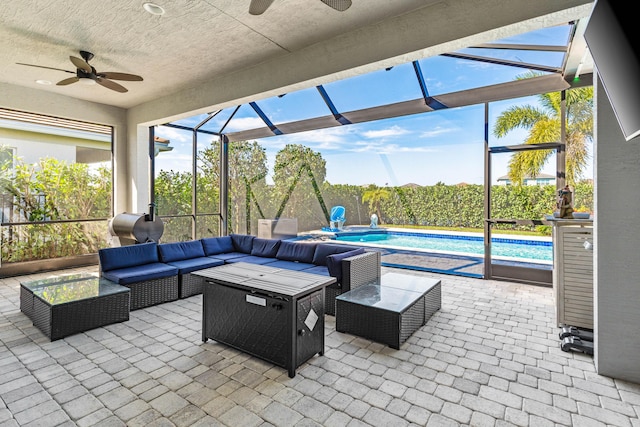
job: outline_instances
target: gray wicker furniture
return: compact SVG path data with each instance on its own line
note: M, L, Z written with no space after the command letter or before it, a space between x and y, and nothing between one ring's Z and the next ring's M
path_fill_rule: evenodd
M202 338L204 342L211 339L228 345L287 369L289 377L293 378L298 367L315 355L324 353L324 288L335 282L336 278L286 269L240 262L202 270L191 274L203 276L206 281L203 296Z
M130 310L135 310L163 303L178 300L179 288L178 275L154 279L144 280L137 282L121 284L131 290L131 303Z
M179 276L179 298L182 299L187 298L191 296L202 294L203 292L205 282L201 276L194 275L193 273L184 273Z
M21 311L31 319L34 325L44 333L52 341L71 335L110 324L129 320L130 302L129 288L118 285L106 279L86 274L74 274L57 276L42 280L25 282L21 283Z
M191 241L177 242L160 244L157 246L160 261L178 269L178 298L185 298L202 293L203 282L201 277L194 276L190 273L202 269L223 265L224 261L206 257L203 246L200 240L193 240Z
M335 316L336 312L336 298L337 296L363 285L380 279L381 275L381 253L376 251L371 251L360 255L356 255L342 260L342 276L340 281L327 287L325 291L325 314Z
M376 341L397 349L441 307L441 284L439 280L421 278L391 273L382 276L380 280L355 288L336 297L336 330Z
M192 274L196 271L221 265L241 262L315 274L335 278L334 284L327 287L325 301L325 314L335 315L335 297L341 293L379 278L381 273L381 256L379 252L352 245L259 238L252 235L231 234L227 236L204 238L192 241L157 244L153 242L117 247L99 249L100 276L131 289L131 310L188 297L202 293L203 284L202 277Z
M381 277L380 253L376 251L366 251L361 247L328 243L266 239L250 235L233 234L229 236L211 237L190 241L157 244L153 242L100 249L98 253L100 261L100 276L131 289L131 310L201 294L203 286L202 278L192 273L196 271L221 265L242 262L316 274L336 278L335 283L328 287L325 298L326 314L335 315L335 297L343 292Z
M130 311L166 302L177 300L179 295L179 285L178 268L174 266L160 262L158 244L154 242L117 247L103 248L98 251L100 266L100 276L120 285L130 288Z

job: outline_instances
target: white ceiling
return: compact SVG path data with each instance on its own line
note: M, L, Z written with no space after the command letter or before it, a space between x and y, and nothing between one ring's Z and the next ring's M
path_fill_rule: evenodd
M276 0L264 14L257 16L248 14L249 0L156 0L167 12L162 16L153 16L142 9L142 1L122 0L97 1L93 0L23 0L4 2L0 10L0 82L53 92L76 98L124 108L129 108L195 88L221 76L247 70L265 62L272 62L296 52L326 43L326 50L333 47L326 41L365 27L369 29L389 20L435 5L444 8L458 0L354 0L351 8L344 12L335 11L318 0ZM128 89L128 93L118 93L98 85L88 87L77 83L67 86L55 86L57 82L73 75L62 71L18 65L24 63L76 71L68 56L79 56L80 49L96 54L91 63L98 72L121 72L142 75L144 82L117 81ZM497 10L482 13L482 17L518 11ZM51 81L52 85L46 86L35 83L39 79ZM542 8L552 8L549 1L540 1ZM588 1L572 0L564 3L582 4ZM473 2L467 1L470 13L474 13ZM425 33L430 29L425 21ZM548 21L540 19L540 26Z

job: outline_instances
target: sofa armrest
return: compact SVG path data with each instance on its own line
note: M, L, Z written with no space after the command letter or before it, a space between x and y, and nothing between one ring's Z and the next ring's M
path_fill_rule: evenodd
M342 266L343 276L341 284L341 289L342 293L349 291L365 284L373 282L377 280L381 277L381 254L377 251L370 251L363 254L353 256L342 260Z

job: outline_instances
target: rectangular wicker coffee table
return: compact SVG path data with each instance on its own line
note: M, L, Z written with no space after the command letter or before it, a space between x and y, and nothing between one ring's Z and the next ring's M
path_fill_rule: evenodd
M55 276L41 280L31 281L21 283L20 296L21 311L31 319L34 325L53 341L80 332L118 322L129 320L130 298L130 289L102 278L85 273L65 275Z
M335 283L336 279L332 277L240 262L192 272L206 279L203 294L202 340L211 339L228 345L287 369L289 377L294 378L296 368L317 354L322 355L324 351L324 292L326 286Z
M348 333L386 344L396 350L441 307L441 282L437 280L403 274L389 273L382 276L379 281L358 287L340 295L336 299L336 331Z

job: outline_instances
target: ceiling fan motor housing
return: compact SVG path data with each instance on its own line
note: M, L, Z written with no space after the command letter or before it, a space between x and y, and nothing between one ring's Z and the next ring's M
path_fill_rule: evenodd
M95 80L97 77L96 72L95 74L95 70L92 66L92 71L93 72L89 73L79 68L76 71L77 77L81 79L86 78Z

